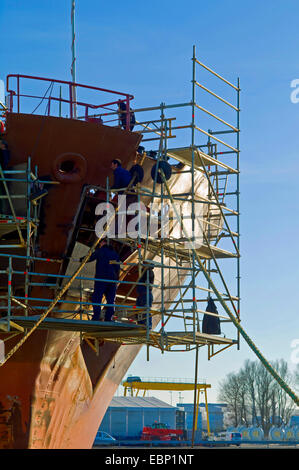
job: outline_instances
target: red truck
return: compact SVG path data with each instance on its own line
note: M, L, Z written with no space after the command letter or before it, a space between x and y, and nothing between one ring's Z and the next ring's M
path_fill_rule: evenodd
M171 429L167 425L163 423L159 423L155 422L152 426L144 426L141 436L141 440L159 440L163 441L178 440L182 439L183 435L183 430Z

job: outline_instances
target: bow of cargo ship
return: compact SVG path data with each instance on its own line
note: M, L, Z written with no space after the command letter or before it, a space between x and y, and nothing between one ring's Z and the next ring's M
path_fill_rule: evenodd
M129 130L129 125L119 125L119 118L111 125L105 125L101 119L91 118L87 114L96 106L83 102L80 107L84 115L84 119L75 119L70 83L50 81L46 83L69 87L70 95L67 100L59 99L59 105L67 103L69 113L68 117L53 116L49 109L51 100L47 100L48 110L42 115L21 112L20 101L27 93L20 93L20 80L43 84L46 79L11 75L7 80L10 103L6 112L5 128L2 138L9 157L6 162L2 161L1 175L2 195L1 220L1 262L2 292L13 291L15 302L10 311L10 315L23 316L28 321L47 307L56 294L54 286L62 280L69 266L69 258L77 242L81 242L82 247L87 246L94 232L87 231L79 233L83 221L103 198L103 194L88 191L87 187L105 187L107 179L111 174L111 161L120 157L125 167L134 160L141 136ZM117 379L107 380L103 391L103 381L119 348L117 344L102 342L97 352L89 346L78 332L60 331L56 330L36 330L1 368L0 417L0 448L90 448L101 419L117 385ZM125 109L132 96L90 87L94 91L110 96L110 102L96 108L101 110L118 106L120 102L125 104ZM1 337L6 350L11 349L20 342L20 334L11 335L2 330ZM62 304L48 317L65 317L63 311L66 305ZM12 264L13 273L10 280L3 274L8 267L8 259ZM131 362L123 357L122 364L116 367L125 370ZM18 94L10 88L10 82L17 80ZM30 175L34 176L30 185L26 184ZM78 301L77 290L71 298ZM1 315L6 316L2 301ZM27 234L26 230L34 232L33 236ZM28 161L32 165L28 174ZM55 102L52 94L52 107ZM129 253L123 253L124 259Z
M162 104L160 120L138 121L139 131L133 129L137 122L131 106L132 95L71 82L20 75L9 75L7 79L7 103L1 136L0 293L0 448L71 449L91 448L97 431L109 404L121 381L143 344L163 348L168 313L196 259L206 260L239 256L218 247L223 220L223 212L215 192L209 185L205 167L222 165L228 172L237 173L233 169L207 154L198 151L197 162L194 166L194 150L190 147L168 151L162 146L165 139L172 138L173 117L165 121ZM93 309L94 263L86 263L111 223L107 214L112 210L116 229L110 241L119 255L121 270L115 301L115 321L91 321ZM137 284L146 260L150 262L155 274L152 308L147 307L147 320L141 324L136 308ZM167 339L166 348L181 343L188 351L192 344L219 344L224 349L235 344L235 340L195 333L193 316L192 323L193 332L177 333ZM136 189L131 183L122 191L111 192L112 173L111 161L120 158L123 167L130 170ZM134 230L138 225L138 236L120 234L121 218L132 202L127 218ZM165 195L173 203L171 194L174 189L177 195L173 216L164 225ZM143 135L144 141L156 140L160 144L159 151L146 153L140 144ZM140 212L135 220L137 202L144 206L145 228L143 232ZM150 333L149 314L152 318L152 332L161 320L161 336ZM200 212L191 218L187 214L194 213L194 199ZM151 205L154 199L159 201L153 211ZM124 206L120 206L121 196L126 196ZM169 165L168 158L174 158L176 163ZM178 211L186 216L183 224ZM92 102L89 94L96 94ZM80 89L83 98L77 98Z

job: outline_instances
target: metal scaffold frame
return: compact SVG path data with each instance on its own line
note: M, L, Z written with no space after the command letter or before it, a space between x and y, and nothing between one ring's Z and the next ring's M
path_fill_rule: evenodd
M199 314L216 315L197 308L197 302L203 302L204 298L196 298L195 289L210 296L213 291L208 287L196 285L195 278L201 270L196 262L196 253L185 249L175 243L175 240L149 240L148 234L145 240L122 240L125 243L137 246L139 266L143 265L143 260L148 253L161 253L161 262L155 264L161 270L161 284L151 286L161 290L161 302L155 302L155 307L146 313L161 316L161 328L159 332L150 331L147 320L146 338L141 328L136 328L134 333L120 330L116 332L116 328L108 332L108 328L95 331L95 327L84 325L82 310L91 308L93 304L83 299L82 291L80 294L80 301L67 300L63 298L68 289L72 289L71 285L74 279L79 280L81 284L90 279L79 275L92 252L101 240L97 240L73 276L55 275L55 279L64 279L65 286L57 292L55 299L34 299L29 296L29 277L40 275L30 270L30 262L43 259L34 257L34 252L30 251L30 237L33 231L28 228L32 224L30 200L30 186L32 182L27 176L27 216L24 223L27 224L27 238L21 241L21 246L27 246L26 259L27 267L26 272L24 297L13 295L8 283L8 315L6 319L7 327L1 326L9 332L16 319L18 329L32 328L27 332L27 336L38 328L58 328L88 330L83 333L86 339L98 338L129 344L138 344L143 343L160 348L162 352L166 350L171 350L179 345L190 351L196 345L209 345L209 358L215 354L214 349L216 343L225 349L236 343L236 340L201 333L199 326ZM162 172L156 171L152 192L137 184L138 201L143 196L150 196L152 201L157 200L163 205L188 198L192 205L192 228L194 232L194 204L211 204L210 200L197 200L194 191L194 173L199 165L213 188L213 184L205 167L215 165L214 180L219 168L236 175L239 171L231 168L208 153L203 153L194 143L195 131L201 131L194 118L196 108L201 110L215 118L215 115L195 103L195 88L198 84L195 75L195 66L198 61L193 55L192 102L175 105L166 105L162 103L159 107L144 108L139 110L134 110L135 114L160 111L160 118L143 121L136 121L136 125L140 127L143 135L151 133L158 136L143 140L144 142L158 140L159 147L157 163L171 158L184 163L191 178L191 192L187 194L171 193L166 181L157 183L158 178L165 178ZM168 139L177 137L171 133L175 130L191 128L191 146L183 151L182 156L178 150L168 150ZM169 109L175 110L185 106L192 107L192 125L173 126L174 117L166 118L165 114ZM176 260L176 266L172 267L178 272L178 279L188 271L192 275L186 285L179 281L178 285L167 286L165 280L167 270L172 269L164 263L165 256ZM215 256L230 257L231 253L219 250L215 245L211 245L206 237L206 243L201 252L206 264L211 255L216 260ZM176 300L174 308L167 308L164 292L169 288L177 288L180 292L179 299ZM185 330L168 333L165 328L171 318L183 318ZM74 311L74 303L80 310L80 326L78 322L78 314L73 315L77 320L48 317L51 311L55 316L56 306L59 312L68 315ZM219 207L231 236L232 234L224 216L224 210L230 215L240 216L235 210L231 211L226 206L223 210L217 198L213 202L213 208ZM25 309L25 318L12 318L11 311L12 304ZM138 308L127 305L122 301L114 307L125 309L128 317L135 315ZM35 305L33 310L28 303L33 300L38 300L43 304L48 301L49 307L39 316L37 311L45 309ZM22 275L20 271L13 269L13 257L9 256L8 278L10 283L13 275ZM184 295L192 289L192 308L185 307L189 300ZM221 227L214 223L211 218L205 222L217 230ZM108 181L106 188L100 188L106 191L108 201L111 192ZM8 90L10 94L10 104L11 110L13 93L8 80ZM225 295L232 301L239 301L239 296L232 297L227 291ZM51 283L46 284L36 282L31 284L54 288ZM56 99L50 95L46 109L49 114L50 102ZM189 268L181 266L183 260L191 262ZM21 76L17 76L17 89L19 90ZM221 321L230 321L228 317L220 315ZM19 95L17 101L19 111L21 105ZM175 214L182 226L183 222L178 214ZM71 310L65 310L66 304L70 304ZM64 311L59 308L60 304L64 304ZM7 190L9 200L17 195L10 196ZM191 320L192 330L187 323ZM238 255L234 254L236 258L239 264ZM28 309L32 310L28 317ZM201 160L196 162L196 156ZM212 188L214 198L216 193ZM38 227L37 220L34 228ZM22 237L21 229L18 234ZM142 274L140 267L138 273ZM147 157L145 152L143 159ZM58 260L46 260L56 262Z
M0 328L7 334L6 341L15 335L22 335L20 341L11 348L0 365L4 364L24 343L37 328L76 331L98 354L100 341L112 341L121 345L146 344L148 360L150 346L166 351L190 351L208 345L208 359L234 345L239 347L241 335L270 372L297 404L299 399L277 374L240 325L240 137L240 81L235 85L198 60L194 48L192 60L192 96L190 102L137 109L130 109L131 95L90 87L96 91L118 94L123 98L100 105L93 105L84 101L76 101L75 106L83 106L86 114L76 119L101 118L101 123L119 127L121 122L129 130L132 114L142 118L135 121L136 132L142 134L145 145L158 145L157 150L145 151L139 161L140 166L150 163L154 166L151 189L139 182L134 189L130 186L112 191L108 180L105 188L95 186L95 190L105 191L108 203L112 194L123 192L127 195L134 195L139 204L145 197L151 201L148 219L156 218L159 226L156 237L152 237L147 223L147 232L134 238L126 237L119 241L133 248L135 260L120 263L125 275L116 284L131 284L127 294L113 305L128 320L113 322L88 322L93 304L83 283L96 279L80 275L82 270L105 235L98 236L72 275L52 275L57 283L34 283L54 290L52 297L39 299L30 297L31 277L42 275L31 270L31 263L37 260L57 263L63 261L39 258L34 251L34 237L38 230L38 202L31 204L32 184L39 182L37 169L32 174L29 157L26 173L26 216L21 219L15 213L13 201L18 195L9 193L13 172L0 170L4 193L1 197L8 200L11 214L2 218L4 223L13 223L19 238L18 245L26 249L26 255L0 254L8 260L7 269L0 273L7 275L7 294L1 297L1 309L8 312L0 321ZM41 97L47 102L46 111L50 116L50 103L56 101L70 104L70 118L74 118L74 104L73 87L85 89L83 85L48 79L40 79L53 85L49 98ZM130 296L144 272L144 261L152 261L161 279L151 284L147 278L147 308L135 307ZM232 323L236 328L236 339L231 339L222 334L203 333L201 315L217 317L222 325ZM198 80L198 69L200 78L205 72L234 95L234 101L209 88ZM174 161L174 174L187 176L189 188L185 193L180 187L171 187L167 170L170 161ZM20 97L41 98L20 93L20 80L32 77L18 75L10 77L17 79L17 93L7 84L9 95L9 110L13 113L13 97L17 98L17 112L20 112ZM234 114L232 124L227 117L228 112L211 112L204 103L207 96ZM24 276L24 294L18 295L12 291L12 280L15 275ZM214 313L197 307L211 298L224 312ZM172 209L171 231L164 237L163 214ZM138 279L132 283L126 280L126 268L138 265ZM26 270L22 273L13 267L16 258L25 260ZM198 193L196 184L199 176L206 182L206 194ZM159 292L152 309L148 302L150 288ZM149 328L149 315L162 324L156 332ZM146 325L134 324L137 312L146 314ZM69 87L70 99L61 99L61 84ZM186 201L191 208L187 218L178 208ZM54 82L60 85L60 97L56 99L53 93ZM107 223L106 233L119 212L119 206ZM227 275L225 264L231 259L235 267ZM171 270L176 270L177 283L169 283ZM125 111L112 108L121 101L125 104ZM175 330L167 329L172 321L181 323ZM174 123L187 111L187 122ZM173 235L175 224L182 230L179 237ZM168 147L174 138L180 142L178 147ZM166 294L172 289L177 292L175 299ZM201 245L196 244L197 231L202 237ZM152 210L152 203L158 203L158 213ZM75 279L81 283L79 289L72 286ZM91 109L103 111L90 116ZM16 315L17 309L24 311L26 315ZM34 308L29 304L34 300Z

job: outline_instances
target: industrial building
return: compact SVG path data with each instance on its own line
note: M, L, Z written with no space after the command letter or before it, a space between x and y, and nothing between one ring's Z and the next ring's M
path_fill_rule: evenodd
M185 416L184 423L184 429L188 430L192 430L193 426L194 403L183 404L181 403L177 404L178 410L183 411ZM197 424L197 429L202 429L202 416L200 411L200 409L198 413Z
M163 423L174 429L182 429L186 431L186 435L189 435L193 428L193 421L194 403L184 404L180 403L175 406L170 405L154 397L137 397L127 396L125 397L114 397L111 402L104 417L99 430L106 432L116 438L121 439L139 439L144 426L150 426L156 422ZM210 433L218 432L224 430L223 419L223 408L227 405L210 403L208 408L210 427ZM197 434L207 430L207 416L204 403L200 403L197 421Z
M225 429L224 420L224 415L227 408L227 404L219 403L209 403L208 406L208 416L207 416L205 404L200 402L199 407L201 412L202 422L202 428L205 432L207 429L207 420L209 420L209 426L210 432L215 433L219 433Z
M154 397L132 397L114 397L111 402L103 419L99 430L106 432L116 438L122 439L133 438L139 439L144 426L151 425L156 421L166 424L171 428L176 428L176 414L177 408L162 401Z
M204 431L210 431L211 433L215 433L220 432L224 430L224 412L227 406L226 404L208 403L208 414L206 411L206 403L199 403L199 409L197 421L197 429ZM194 403L180 403L176 405L180 410L184 410L185 414L185 430L192 430L193 426ZM208 427L208 420L209 422L209 430Z

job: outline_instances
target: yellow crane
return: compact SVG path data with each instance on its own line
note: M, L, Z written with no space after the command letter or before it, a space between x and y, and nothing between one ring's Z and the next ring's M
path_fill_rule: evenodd
M143 390L143 398L148 390L163 391L194 391L195 386L194 381L182 381L188 379L144 379L137 377L129 377L121 383L124 388L124 396L127 396L127 392L129 389L133 397L135 391L135 396L138 396L139 392ZM209 414L208 410L208 406L207 389L212 387L210 384L202 383L197 383L196 388L197 392L196 399L195 430L197 429L198 412L199 408L199 402L200 392L204 392L205 402L205 406L207 417L207 429L208 435L210 435Z

